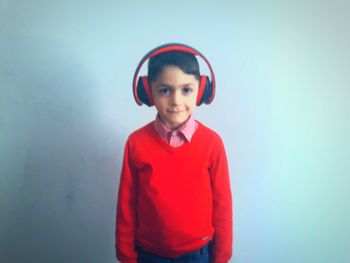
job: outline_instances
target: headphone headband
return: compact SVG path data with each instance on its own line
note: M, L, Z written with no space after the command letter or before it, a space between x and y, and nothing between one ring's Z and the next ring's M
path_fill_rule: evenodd
M148 52L147 54L143 56L143 57L139 63L135 71L133 79L133 93L135 100L136 101L138 105L142 105L137 93L137 88L138 76L141 69L145 61L150 58L160 54L163 53L171 51L181 51L186 52L192 54L196 56L200 56L205 62L209 69L211 76L212 91L212 95L207 102L204 103L209 104L210 104L214 98L215 94L215 78L214 73L210 64L206 57L198 51L190 46L178 43L168 43L170 44L165 44L157 47Z

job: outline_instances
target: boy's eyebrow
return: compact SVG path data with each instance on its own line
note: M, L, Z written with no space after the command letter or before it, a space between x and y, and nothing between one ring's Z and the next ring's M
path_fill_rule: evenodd
M173 86L166 83L164 83L160 82L162 83L158 83L157 82L156 87L160 87L164 86L169 87L173 87ZM181 84L181 86L192 86L195 84L193 83L184 83L186 84Z

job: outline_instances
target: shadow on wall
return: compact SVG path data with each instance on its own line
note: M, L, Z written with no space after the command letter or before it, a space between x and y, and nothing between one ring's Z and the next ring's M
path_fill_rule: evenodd
M7 75L11 90L6 96L6 110L8 114L6 142L10 152L6 174L12 175L7 178L8 200L5 209L6 213L5 252L2 262L115 262L114 249L114 231L115 209L120 168L125 138L116 132L124 129L117 124L117 119L109 119L98 111L102 106L97 99L103 88L98 85L93 72L88 70L82 59L69 53L70 48L34 43L24 45L17 41L13 48L17 57L22 59L9 61Z

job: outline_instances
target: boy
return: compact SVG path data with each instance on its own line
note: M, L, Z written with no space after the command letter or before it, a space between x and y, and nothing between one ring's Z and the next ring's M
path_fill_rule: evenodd
M134 262L205 262L226 263L232 256L232 201L227 161L223 143L219 135L193 118L193 111L201 102L199 98L211 88L209 79L199 75L199 65L195 55L201 55L206 61L211 70L210 64L199 52L187 46L179 44L173 45L169 44L155 49L149 57L145 56L143 60L149 58L147 79L141 77L137 88L135 86L136 72L134 79L134 95L136 100L145 95L143 102L150 106L154 104L157 110L156 119L131 134L126 142L118 195L116 226L116 257L123 263ZM211 100L215 91L211 90ZM138 72L143 62L139 64Z

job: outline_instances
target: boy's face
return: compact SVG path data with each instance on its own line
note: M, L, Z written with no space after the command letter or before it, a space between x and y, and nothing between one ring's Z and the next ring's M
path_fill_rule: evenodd
M194 75L183 72L179 67L173 66L166 66L159 75L158 78L151 83L152 97L153 95L154 102L161 119L166 126L170 129L175 129L181 126L185 122L187 121L196 106L196 101L198 92L199 82Z

